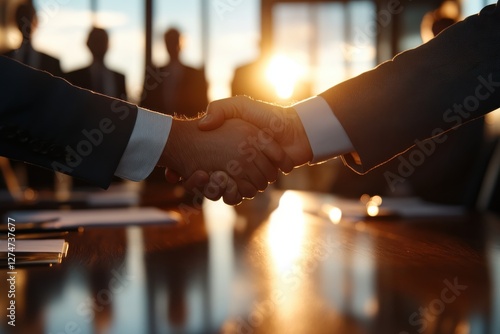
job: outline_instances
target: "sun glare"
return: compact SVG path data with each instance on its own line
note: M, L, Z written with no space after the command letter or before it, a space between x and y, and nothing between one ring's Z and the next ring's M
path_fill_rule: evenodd
M279 207L271 214L269 228L267 238L269 248L274 267L278 272L287 269L301 254L301 246L305 232L305 219L303 211L303 203L301 197L291 192L285 192L279 202Z
M302 74L299 64L290 58L283 55L275 55L270 61L266 71L266 76L275 88L277 96L282 99L289 99L293 94L295 85Z

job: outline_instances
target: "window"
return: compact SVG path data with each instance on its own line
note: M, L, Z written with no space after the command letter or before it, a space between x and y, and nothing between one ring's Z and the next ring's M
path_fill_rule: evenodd
M143 65L144 53L143 49L144 41L143 0L115 1L103 1L98 4L97 10L98 14L94 18L92 14L89 0L35 0L34 4L37 10L39 25L33 40L35 48L59 58L64 72L87 66L91 61L91 55L86 46L87 37L93 23L107 30L109 35L109 49L106 57L106 61L109 67L126 75L128 92L132 99L138 97L142 88Z
M316 94L337 83L375 66L376 21L374 4L370 1L354 1L348 4L339 2L323 3L301 3L295 4L283 3L275 5L273 13L274 25L274 52L286 54L300 62L303 68L307 69L306 74L312 85L311 93Z

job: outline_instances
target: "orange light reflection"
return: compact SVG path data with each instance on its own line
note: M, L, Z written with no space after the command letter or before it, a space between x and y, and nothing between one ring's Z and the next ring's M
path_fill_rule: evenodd
M285 192L281 198L279 206L271 215L267 238L268 244L274 267L278 273L285 270L300 256L301 250L301 245L304 238L305 222L304 215L302 210L303 206L302 200L299 195L289 192Z

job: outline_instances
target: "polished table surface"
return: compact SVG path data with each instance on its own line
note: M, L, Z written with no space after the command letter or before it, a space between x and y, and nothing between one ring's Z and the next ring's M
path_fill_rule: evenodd
M304 209L298 192L264 194L235 208L216 202L207 201L188 210L184 205L173 207L183 212L186 220L177 225L153 225L88 228L68 235L69 253L60 265L18 268L16 287L16 327L7 325L6 310L7 304L7 270L1 269L0 300L0 333L117 333L121 334L164 333L500 333L500 217L485 215L466 215L451 217L352 219L315 214Z

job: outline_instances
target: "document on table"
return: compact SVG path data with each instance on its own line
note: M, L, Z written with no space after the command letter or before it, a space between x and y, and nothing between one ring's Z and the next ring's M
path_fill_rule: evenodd
M118 226L131 225L154 224L172 224L180 221L180 215L174 212L166 211L151 207L143 208L100 209L82 210L51 210L29 211L13 211L8 213L8 217L13 218L19 225L23 222L37 222L50 221L43 224L43 228L59 228L97 226Z

